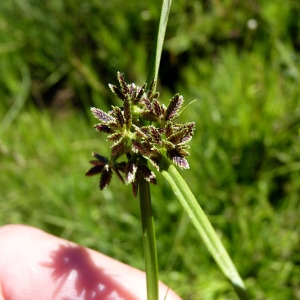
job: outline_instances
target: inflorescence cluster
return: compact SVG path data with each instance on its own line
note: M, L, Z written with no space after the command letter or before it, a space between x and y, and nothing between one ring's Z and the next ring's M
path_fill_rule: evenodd
M166 156L182 169L190 168L185 157L189 155L187 150L189 147L187 143L191 140L195 126L195 122L181 123L176 123L175 119L179 116L179 112L184 101L182 96L177 94L171 99L168 107L158 102L159 93L155 91L155 82L152 81L150 88L146 91L146 84L140 87L133 84L127 84L122 74L118 72L118 80L120 88L114 85L109 84L111 91L119 98L123 101L123 107L112 106L112 110L107 113L97 108L91 108L92 113L100 122L93 127L98 131L108 134L107 140L112 142L111 149L111 155L109 159L102 156L96 153L92 153L95 159L89 162L94 166L85 174L88 176L100 174L100 190L109 185L113 172L126 184L132 184L134 196L138 191L138 183L141 178L151 183L156 183L155 173L148 168L147 160L159 171L163 156Z

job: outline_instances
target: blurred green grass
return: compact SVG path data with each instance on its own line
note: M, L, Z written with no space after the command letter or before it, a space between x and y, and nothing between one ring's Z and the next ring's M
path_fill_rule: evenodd
M240 1L177 1L173 3L161 69L159 88L165 102L176 90L185 96L186 104L197 98L182 114L182 120L196 120L197 130L191 146L190 169L183 174L222 238L247 284L253 299L300 299L299 205L300 185L300 86L299 81L300 17L300 4L293 0L282 3L271 1L245 3ZM145 81L148 60L157 26L160 2L154 1L148 4L114 1L12 1L0 1L0 139L1 183L0 224L23 223L41 228L49 232L103 252L143 270L143 258L138 200L132 198L130 187L122 186L115 177L110 188L100 193L97 178L87 178L83 175L89 167L88 161L93 150L106 154L105 138L94 132L92 126L95 121L88 113L90 104L106 109L117 101L108 94L107 82L114 83L117 69L124 72L127 80L141 84ZM235 299L235 295L198 239L197 234L161 176L158 176L159 185L152 188L157 237L160 277L185 299ZM249 19L257 23L257 29L249 28Z

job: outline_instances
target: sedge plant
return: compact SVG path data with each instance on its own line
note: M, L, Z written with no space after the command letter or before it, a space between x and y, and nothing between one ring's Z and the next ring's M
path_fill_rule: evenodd
M121 106L112 106L110 111L106 112L98 108L92 107L91 112L99 122L94 127L97 131L107 134L107 141L111 142L111 150L110 157L105 157L95 152L93 154L94 159L89 162L93 165L86 174L88 176L100 174L100 181L99 186L101 190L108 186L114 173L124 184L131 184L134 197L139 194L142 225L143 241L147 287L147 300L158 300L158 269L155 232L151 204L150 184L158 184L154 170L161 173L170 184L176 196L184 208L206 246L225 276L232 284L240 299L249 299L243 282L221 241L187 184L181 176L176 167L187 170L189 166L187 159L190 139L191 141L195 128L195 122L182 123L178 121L184 100L182 95L176 93L166 106L159 101L159 94L156 90L156 85L163 43L171 4L171 0L164 0L162 7L158 32L153 54L151 58L148 73L147 83L139 86L134 83L127 84L121 71L117 73L119 86L109 84L109 88L121 102Z

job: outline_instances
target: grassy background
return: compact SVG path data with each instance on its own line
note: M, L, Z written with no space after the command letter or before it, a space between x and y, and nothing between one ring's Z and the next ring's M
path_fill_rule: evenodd
M195 1L178 0L173 3L163 56L158 87L165 102L177 91L183 94L187 103L197 99L182 115L182 120L196 120L197 130L191 146L190 170L182 172L232 256L254 299L300 299L300 244L299 240L300 152L300 2L287 0L284 5L279 1ZM0 224L23 223L41 228L51 233L95 249L142 269L143 261L138 200L132 198L130 187L121 186L115 177L111 187L100 193L97 178L87 178L83 176L89 167L90 153L94 150L104 154L108 151L104 136L98 134L91 128L95 121L88 113L91 104L106 109L119 102L109 94L107 83L116 83L116 71L124 72L127 80L142 84L146 79L147 65L157 27L161 1L126 3L120 0L104 1L69 1L5 0L0 3L0 149L1 174ZM160 277L185 299L235 299L234 293L208 254L164 179L158 174L159 185L152 188L157 237Z

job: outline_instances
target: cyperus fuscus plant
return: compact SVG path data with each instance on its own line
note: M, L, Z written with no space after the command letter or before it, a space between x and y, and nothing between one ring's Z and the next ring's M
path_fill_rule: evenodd
M183 97L178 94L174 95L166 106L159 101L159 94L156 90L156 84L164 38L172 0L164 0L162 7L158 33L148 71L147 84L140 86L126 83L122 74L118 72L119 87L109 84L110 89L121 101L121 106L112 106L110 111L106 112L98 108L91 108L92 113L100 122L94 126L97 131L107 134L107 139L111 144L111 153L109 157L105 157L97 153L93 153L94 159L90 163L94 166L85 174L90 175L100 174L100 189L107 188L114 172L123 183L131 184L134 196L139 194L141 213L147 287L147 299L158 300L158 273L155 233L151 205L150 183L156 184L156 176L149 166L153 166L153 170L160 171L170 184L176 196L184 208L199 234L203 242L227 279L230 281L240 299L249 299L243 282L224 246L187 184L178 172L176 166L182 169L188 169L189 165L187 159L190 139L191 141L195 128L195 122L179 123L178 119L183 102Z

